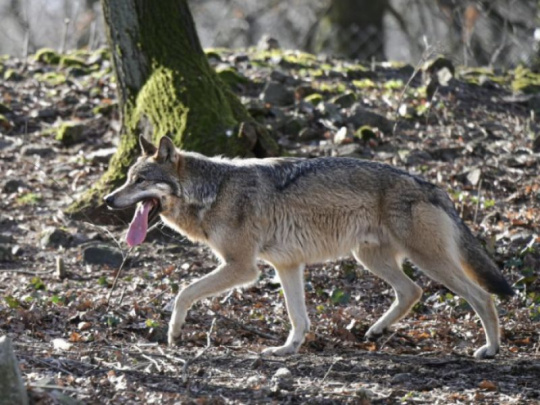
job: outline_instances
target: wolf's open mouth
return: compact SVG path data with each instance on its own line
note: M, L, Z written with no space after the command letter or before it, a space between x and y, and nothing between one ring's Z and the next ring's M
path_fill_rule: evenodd
M129 246L132 247L142 243L146 236L150 224L159 214L161 210L161 205L159 200L155 198L151 198L139 202L137 209L131 222L126 236L126 240Z

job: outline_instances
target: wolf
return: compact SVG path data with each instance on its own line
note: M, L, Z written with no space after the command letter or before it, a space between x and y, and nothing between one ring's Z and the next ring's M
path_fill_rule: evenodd
M221 263L215 270L187 286L176 296L168 333L168 344L173 345L180 336L187 312L194 302L256 281L258 277L257 259L274 266L281 283L292 328L284 345L266 348L262 353L281 356L296 353L310 327L304 296L303 270L306 264L330 260L352 254L358 262L391 285L395 293L395 301L382 317L369 328L365 337L375 340L394 323L404 317L421 297L423 290L402 271L402 260L408 259L429 276L469 302L481 320L486 336L486 344L475 351L475 358L489 358L498 354L500 342L498 317L491 293L509 297L513 290L482 246L458 215L448 195L431 183L386 164L351 158L327 157L307 159L295 158L237 159L207 156L177 149L169 137L162 137L157 147L140 136L142 155L129 170L125 184L105 197L106 204L115 210L138 205L127 233L127 243L132 247L143 242L150 222L159 216L165 224L193 241L205 243L211 248Z

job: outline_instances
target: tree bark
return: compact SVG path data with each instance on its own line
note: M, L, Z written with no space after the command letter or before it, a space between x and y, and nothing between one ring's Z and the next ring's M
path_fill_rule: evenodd
M149 128L154 142L167 133L172 138L177 146L209 155L222 154L229 156L260 156L277 154L277 146L266 131L255 123L238 99L218 77L209 64L200 44L194 23L186 0L102 0L108 40L112 53L123 126L119 148L109 163L108 170L96 185L66 212L76 218L86 218L98 223L107 223L113 217L107 214L102 203L103 196L125 180L127 170L139 154L138 135Z

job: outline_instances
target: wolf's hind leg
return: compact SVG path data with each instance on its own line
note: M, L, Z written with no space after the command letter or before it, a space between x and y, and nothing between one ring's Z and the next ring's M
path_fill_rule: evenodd
M397 253L390 248L371 247L356 249L353 253L354 257L362 264L373 273L378 276L391 285L395 292L396 297L394 302L384 315L374 324L370 328L366 334L366 338L371 339L376 339L395 322L404 317L421 297L422 293L422 289L416 284L402 271L401 264L398 260Z
M498 353L500 341L498 317L494 303L490 294L484 290L471 279L467 277L465 271L450 257L436 258L421 254L411 254L410 259L417 265L430 277L444 285L455 293L463 298L472 306L482 323L485 333L487 343L475 351L474 356L477 358L488 358L493 357Z
M270 347L262 351L263 354L272 354L278 356L282 356L296 353L303 342L306 333L308 332L310 325L305 303L304 284L303 275L304 265L296 265L294 266L284 266L276 267L283 289L287 308L292 328L286 342L283 346Z
M168 339L169 345L173 345L179 336L186 317L187 312L193 303L206 297L213 296L238 286L245 285L253 282L257 279L259 272L253 260L243 262L233 261L221 265L212 272L197 280L178 293L175 300L173 312L169 326Z

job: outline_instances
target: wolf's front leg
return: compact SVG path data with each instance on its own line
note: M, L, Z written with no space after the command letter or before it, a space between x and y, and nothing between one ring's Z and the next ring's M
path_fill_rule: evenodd
M194 282L181 291L180 291L175 300L173 312L169 326L168 339L168 343L171 347L179 337L188 311L192 304L206 297L213 296L236 287L254 282L257 278L259 272L253 260L249 260L244 262L232 261L223 264L210 273Z
M270 347L262 351L263 354L270 354L278 356L283 356L296 353L304 340L305 334L309 331L310 325L305 303L303 274L304 264L300 265L283 267L276 267L283 289L287 308L292 328L286 342L283 346Z

